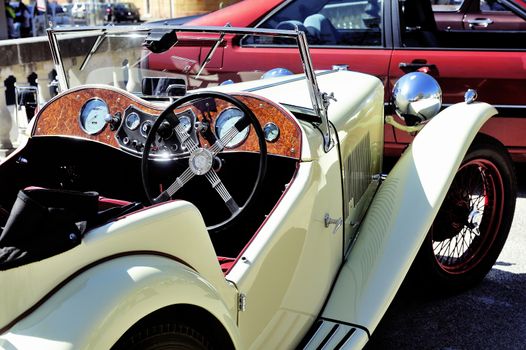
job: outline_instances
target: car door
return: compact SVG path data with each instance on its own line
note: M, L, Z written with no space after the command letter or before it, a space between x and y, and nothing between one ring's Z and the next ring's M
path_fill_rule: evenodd
M431 9L431 1L409 0L404 2L396 0L393 9L394 22L400 29L395 36L395 48L390 65L389 74L390 87L402 75L413 70L424 70L436 77L442 88L444 105L463 101L463 95L467 89L475 89L478 94L478 100L490 103L497 107L499 114L485 125L482 131L500 140L510 151L515 160L526 160L526 140L523 135L526 128L526 50L526 31L513 29L489 30L481 31L472 29L442 30L429 24L436 22ZM411 137L403 132L396 131L396 140L398 144L410 143ZM525 21L517 13L509 11L514 14L514 21Z

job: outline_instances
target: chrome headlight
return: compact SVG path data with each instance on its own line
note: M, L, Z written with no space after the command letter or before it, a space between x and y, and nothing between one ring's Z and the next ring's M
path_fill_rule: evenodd
M393 90L393 100L396 112L405 122L409 126L417 125L429 120L439 113L442 103L442 92L438 83L434 78L427 74L419 72L412 72L401 77L395 84Z

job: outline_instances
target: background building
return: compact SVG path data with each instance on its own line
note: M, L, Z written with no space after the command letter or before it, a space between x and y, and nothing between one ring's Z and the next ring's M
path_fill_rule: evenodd
M229 5L241 0L125 0L121 2L133 2L140 10L141 15L144 20L181 17L210 12ZM120 1L112 0L89 0L85 1L77 0L58 0L58 2L62 4L71 3L80 3L84 2L93 3L114 3Z

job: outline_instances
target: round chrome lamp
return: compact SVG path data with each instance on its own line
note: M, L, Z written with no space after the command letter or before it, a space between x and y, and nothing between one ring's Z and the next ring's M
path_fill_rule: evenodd
M397 115L402 118L407 126L415 126L425 122L437 115L441 108L442 104L442 91L437 81L429 75L421 72L412 72L403 76L395 83L392 95L395 108Z

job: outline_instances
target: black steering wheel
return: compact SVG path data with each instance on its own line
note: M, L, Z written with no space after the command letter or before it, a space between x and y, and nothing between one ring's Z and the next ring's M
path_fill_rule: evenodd
M160 115L152 125L144 145L141 164L141 173L144 190L149 201L153 204L171 200L175 194L195 176L204 176L219 195L230 212L230 216L216 224L211 225L207 223L207 230L218 231L229 225L247 207L261 187L267 164L267 150L263 131L256 116L244 103L229 95L218 92L201 92L188 95L177 100L168 106ZM251 125L258 139L259 149L259 159L257 175L251 193L241 206L236 201L231 195L212 166L218 154L242 131ZM225 101L238 108L243 112L242 117L220 138L212 132L208 132L210 147L201 147L198 137L191 137L196 130L187 131L175 113L176 109L186 104L207 99L217 99ZM188 162L186 169L174 180L172 184L158 195L153 194L149 178L149 162L156 159L149 154L155 146L156 137L161 137L174 133L176 137L177 148L187 150L185 157L175 157L175 161Z

